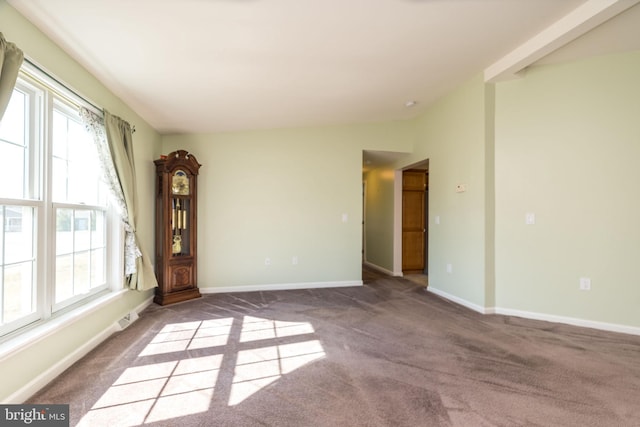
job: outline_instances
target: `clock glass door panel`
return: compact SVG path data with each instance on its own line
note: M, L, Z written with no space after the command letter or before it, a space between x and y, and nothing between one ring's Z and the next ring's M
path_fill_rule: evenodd
M172 256L183 256L191 254L190 241L190 236L191 234L189 228L192 226L190 218L190 210L191 204L189 199L185 198L173 197L172 201L171 226L172 230Z

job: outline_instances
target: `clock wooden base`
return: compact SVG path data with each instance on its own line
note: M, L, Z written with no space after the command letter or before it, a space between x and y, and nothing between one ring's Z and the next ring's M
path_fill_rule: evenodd
M154 303L161 305L167 305L201 297L200 291L196 288L180 291L176 291L169 293L165 294L157 292L154 298Z

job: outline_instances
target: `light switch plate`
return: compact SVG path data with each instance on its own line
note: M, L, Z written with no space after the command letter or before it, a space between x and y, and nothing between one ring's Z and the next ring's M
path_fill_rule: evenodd
M587 277L581 277L579 282L580 284L580 290L590 290L591 288L591 279Z

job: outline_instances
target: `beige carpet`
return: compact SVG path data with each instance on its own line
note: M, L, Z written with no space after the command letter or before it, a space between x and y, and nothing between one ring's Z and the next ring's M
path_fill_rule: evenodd
M402 278L389 278L366 270L364 287L209 295L200 299L166 307L150 306L132 326L112 337L32 398L29 403L70 403L71 425L98 426L479 426L640 426L640 337L503 316L483 316L429 294L418 284Z

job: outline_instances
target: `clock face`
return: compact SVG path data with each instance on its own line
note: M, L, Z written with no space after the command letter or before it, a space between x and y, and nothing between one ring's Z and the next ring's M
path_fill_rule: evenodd
M186 173L182 170L177 170L172 177L172 193L178 195L189 195L189 179Z

